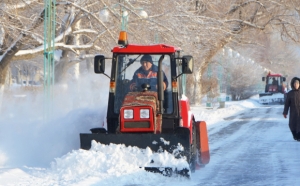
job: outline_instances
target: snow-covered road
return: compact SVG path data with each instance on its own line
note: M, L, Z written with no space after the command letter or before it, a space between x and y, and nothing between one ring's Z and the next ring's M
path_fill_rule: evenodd
M224 118L224 127L216 125L211 127L210 130L213 131L215 127L219 127L218 132L210 134L211 154L211 162L206 168L196 172L193 176L200 185L229 185L227 186L237 185L300 185L299 169L300 161L300 142L293 141L287 125L287 120L282 117L282 110L283 106L274 106L268 106L249 109L239 114L229 117Z
M139 169L138 163L145 158L145 153L150 158L157 155L134 148L128 149L119 145L113 146L95 145L93 151L78 150L78 145L73 145L79 143L78 134L83 128L81 124L83 116L92 115L100 112L93 110L87 110L83 112L71 112L67 117L61 118L65 122L70 121L69 125L62 126L61 122L53 123L52 127L32 124L22 124L31 130L23 128L16 123L9 124L14 127L19 126L17 135L12 138L9 134L12 130L0 119L0 134L0 186L19 185L25 186L38 185L48 186L57 185L71 186L84 185L90 186L115 185L125 186L150 185L161 186L170 185L175 186L190 185L194 186L237 185L276 185L281 186L300 185L299 169L300 157L300 143L293 140L288 127L288 120L282 117L283 105L263 106L257 103L258 99L254 98L249 100L234 102L226 102L226 107L221 109L207 109L203 107L192 107L196 120L205 120L208 126L211 160L208 165L192 174L190 179L179 177L165 177L161 175L147 172ZM60 148L69 149L62 157L55 150L62 152ZM163 156L167 162L173 157ZM45 128L48 132L40 134ZM174 165L179 163L173 160ZM39 151L38 146L43 146ZM27 149L23 145L27 143ZM80 123L73 122L80 120ZM73 126L72 131L69 126ZM65 126L66 131L62 131Z

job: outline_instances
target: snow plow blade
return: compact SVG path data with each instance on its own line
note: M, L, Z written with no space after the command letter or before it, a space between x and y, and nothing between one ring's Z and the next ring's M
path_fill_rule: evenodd
M264 104L283 104L284 102L284 94L280 93L260 93L259 96L259 103Z
M144 171L145 170L149 172L162 174L162 175L170 177L174 175L178 175L186 177L190 177L190 174L189 169L185 168L181 170L176 170L178 169L173 170L173 168L169 167L163 167L165 168L159 167L144 167Z
M188 163L190 160L190 152L191 148L190 141L190 134L189 129L185 128L181 128L180 130L176 130L176 133L160 134L146 133L140 134L142 133L124 133L118 134L96 133L87 134L81 133L80 136L80 148L82 149L89 150L91 147L91 141L94 140L101 143L106 145L113 144L123 144L126 146L135 146L142 149L146 149L148 147L154 152L161 152L165 150L172 154L173 150L177 149L178 145L184 146L184 150L174 156L178 158L185 156ZM160 173L166 176L171 176L177 174L184 176L189 177L189 167L185 168L181 170L174 169L170 167L156 167L142 167L147 171L156 173Z
M268 96L272 96L274 94L272 93L260 93L259 96L260 97Z

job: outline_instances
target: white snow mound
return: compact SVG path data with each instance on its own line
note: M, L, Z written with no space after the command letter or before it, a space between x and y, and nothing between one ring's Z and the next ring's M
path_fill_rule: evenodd
M113 175L118 177L124 175L135 173L142 171L145 171L139 167L170 167L179 169L188 168L189 166L185 158L176 159L173 154L171 154L165 151L160 153L154 153L150 148L142 149L135 147L127 147L124 145L118 145L114 144L106 145L92 141L92 146L90 150L75 150L65 155L60 158L56 158L54 163L53 161L51 165L51 169L53 173L59 175L59 180L75 180L79 178L81 179L92 176L110 177ZM178 151L183 149L180 145L174 152L175 155ZM150 163L152 159L155 163Z

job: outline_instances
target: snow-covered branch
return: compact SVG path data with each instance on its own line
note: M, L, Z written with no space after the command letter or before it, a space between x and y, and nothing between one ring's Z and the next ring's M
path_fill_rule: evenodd
M261 29L262 30L266 28L263 26L259 26L248 21L243 20L239 19L230 19L232 20L227 20L223 21L226 23L233 22L240 22L238 23L242 24L255 28Z
M59 2L56 4L69 5L70 5L77 8L93 17L95 19L108 31L111 37L115 40L116 40L116 39L111 32L107 26L96 16L88 10L74 3L67 1L63 1L65 2Z
M94 30L90 29L82 29L80 30L74 31L73 34L90 34L88 33L98 34L98 32Z
M35 2L38 2L38 0L22 0L22 2L16 3L15 4L15 0L13 4L5 3L0 3L0 6L2 10L8 10L19 9L24 8L29 5Z
M12 30L19 30L21 34L22 33L23 33L35 40L40 44L44 43L43 42L43 37L37 33L29 31L29 30L21 28L8 25L6 25L2 24L7 28L8 28ZM3 37L4 35L5 34L1 35L1 28L0 30L0 38L1 36ZM2 27L3 31L5 30ZM0 43L1 45L1 41Z
M15 40L8 48L0 58L0 65L2 69L4 69L8 66L11 61L11 60L14 56L20 49L22 45L23 45L22 40L26 35L25 33L20 33L18 37ZM33 30L35 28L41 24L43 19L45 11L43 10L42 10L39 15L33 22L30 26L28 30L29 31ZM0 83L1 85L1 81Z
M265 8L265 7L260 1L256 0L249 0L249 1L242 3L238 5L232 6L231 9L225 14L231 14L235 12L239 9L244 7L252 3L255 3L260 5L260 6Z
M85 45L67 45L63 43L56 43L55 45L55 49L57 50L59 49L68 51L72 51L73 52L77 55L79 55L79 51L82 50L87 50L93 48L94 46L93 44ZM16 60L32 58L32 57L37 55L38 54L42 54L44 51L44 47L43 45L34 49L26 50L21 50L15 54L14 58L12 59Z

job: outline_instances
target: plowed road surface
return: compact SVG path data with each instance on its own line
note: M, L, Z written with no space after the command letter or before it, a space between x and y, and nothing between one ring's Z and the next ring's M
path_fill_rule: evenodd
M283 105L273 105L271 106L262 106L258 108L248 110L232 117L224 118L223 124L213 126L208 129L209 133L211 160L209 164L204 168L196 172L192 175L192 179L198 183L197 185L240 186L244 185L247 186L259 185L300 186L300 142L293 140L288 127L288 119L284 119L282 115Z

